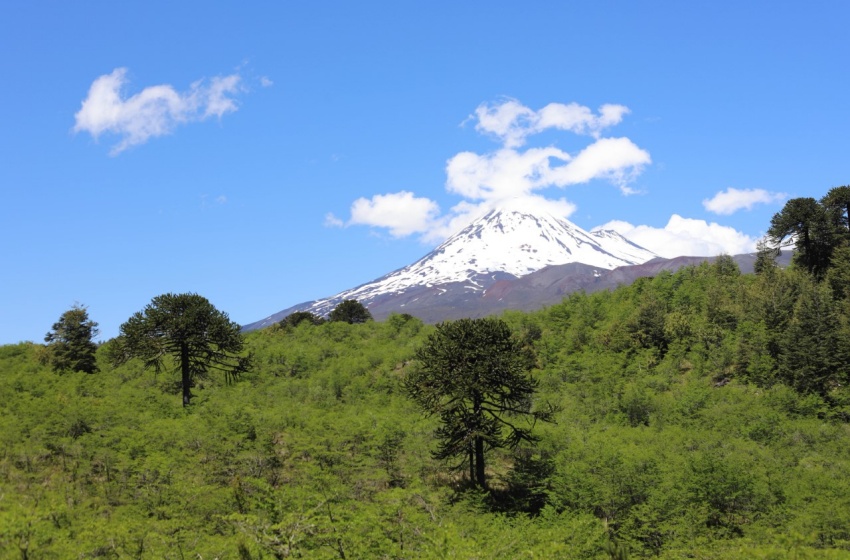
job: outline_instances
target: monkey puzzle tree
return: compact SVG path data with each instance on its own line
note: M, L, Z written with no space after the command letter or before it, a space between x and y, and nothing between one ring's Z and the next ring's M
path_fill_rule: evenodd
M768 234L774 244L779 245L788 237L794 238L795 248L794 261L819 279L823 277L828 268L837 239L835 221L825 206L811 197L790 199L785 205L782 210L773 216Z
M98 335L97 323L89 319L86 307L75 304L71 309L62 314L58 322L54 323L50 332L46 333L45 340L48 344L48 351L46 355L46 360L56 372L73 371L82 371L88 373L97 372L96 355L97 346L92 339Z
M169 293L155 297L141 312L137 312L121 326L113 358L116 363L121 363L133 357L141 357L146 368L154 368L157 374L168 365L172 365L181 373L183 406L189 406L191 395L190 390L194 379L207 375L211 369L223 372L228 383L250 367L250 357L240 355L243 349L243 340L239 325L229 320L228 315L216 309L206 298L193 293L181 294Z
M536 441L531 431L536 419L549 420L552 412L532 412L532 399L538 383L528 373L535 363L532 351L515 337L506 323L499 318L466 319L438 324L436 330L416 352L417 364L405 380L406 393L429 415L436 415L441 423L435 434L440 442L434 457L440 459L460 458L459 467L468 462L470 481L482 488L486 488L485 467L485 452L492 448L516 447L521 441ZM531 425L518 425L523 420L531 420Z

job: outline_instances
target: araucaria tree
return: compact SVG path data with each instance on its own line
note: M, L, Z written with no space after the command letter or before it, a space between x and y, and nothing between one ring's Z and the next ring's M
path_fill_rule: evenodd
M794 261L812 274L819 280L823 279L831 265L836 251L850 246L850 186L833 187L819 202L813 198L797 198L789 200L780 212L774 215L767 235L777 247L788 238L794 239L795 247Z
M157 373L171 366L181 373L183 406L188 406L192 395L190 391L195 379L206 376L211 369L223 372L228 383L250 367L250 357L242 356L243 340L239 325L229 320L228 315L216 309L206 298L193 293L181 294L169 293L155 297L142 311L136 313L120 327L120 334L113 356L118 364L133 357L140 357L147 368L153 368Z
M550 420L551 412L532 412L532 399L538 383L529 375L535 361L532 351L513 335L508 325L499 318L466 319L438 324L436 330L416 352L417 362L405 380L406 393L429 415L437 416L441 424L435 433L440 442L434 456L443 460L459 458L458 468L468 463L470 480L479 487L486 488L485 467L485 453L490 449L517 446L521 441L536 441L531 431L535 420Z
M97 323L90 320L86 308L75 304L71 309L62 314L58 322L54 323L50 332L46 333L45 340L48 344L46 359L55 371L59 372L70 371L80 371L88 373L93 373L97 371L96 354L97 347L93 340L98 334Z

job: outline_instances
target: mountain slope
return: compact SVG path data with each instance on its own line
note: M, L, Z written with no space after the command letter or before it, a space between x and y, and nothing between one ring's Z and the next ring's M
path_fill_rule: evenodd
M375 312L378 308L409 312L427 310L427 315L455 314L470 307L471 303L487 295L487 289L499 282L512 281L550 266L578 263L591 275L618 267L643 263L658 256L632 243L613 231L588 232L564 219L515 204L491 211L451 237L433 251L414 263L373 281L324 299L297 305L246 326L246 331L271 325L294 311L308 311L318 315L326 315L340 302L346 299L356 299Z

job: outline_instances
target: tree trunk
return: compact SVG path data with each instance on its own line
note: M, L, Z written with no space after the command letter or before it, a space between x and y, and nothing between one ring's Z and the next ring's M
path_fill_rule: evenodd
M476 436L475 441L476 469L476 481L479 487L483 489L486 489L486 487L484 453L484 442L482 436Z
M475 483L482 489L486 489L486 482L484 472L484 444L482 436L480 435L484 424L483 420L482 399L480 392L475 390L473 394L473 411L475 426L477 433L474 437L475 475Z
M191 383L188 345L185 342L181 344L181 362L182 384L183 406L185 407L189 405L191 396L190 389Z

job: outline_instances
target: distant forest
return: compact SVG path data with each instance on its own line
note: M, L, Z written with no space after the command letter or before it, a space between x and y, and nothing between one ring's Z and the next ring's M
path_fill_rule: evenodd
M58 558L266 558L579 558L602 559L649 558L850 558L850 187L837 187L821 199L791 199L773 219L759 253L755 274L742 274L730 257L641 280L609 292L575 294L537 313L507 312L497 318L432 325L400 313L378 323L353 301L328 321L304 313L247 336L200 296L166 294L128 320L117 339L93 345L97 325L82 306L63 313L43 343L0 346L0 558ZM794 249L793 264L784 270L773 264L779 245ZM498 405L504 424L457 404L472 399L479 412ZM480 383L438 376L445 371L469 371Z

